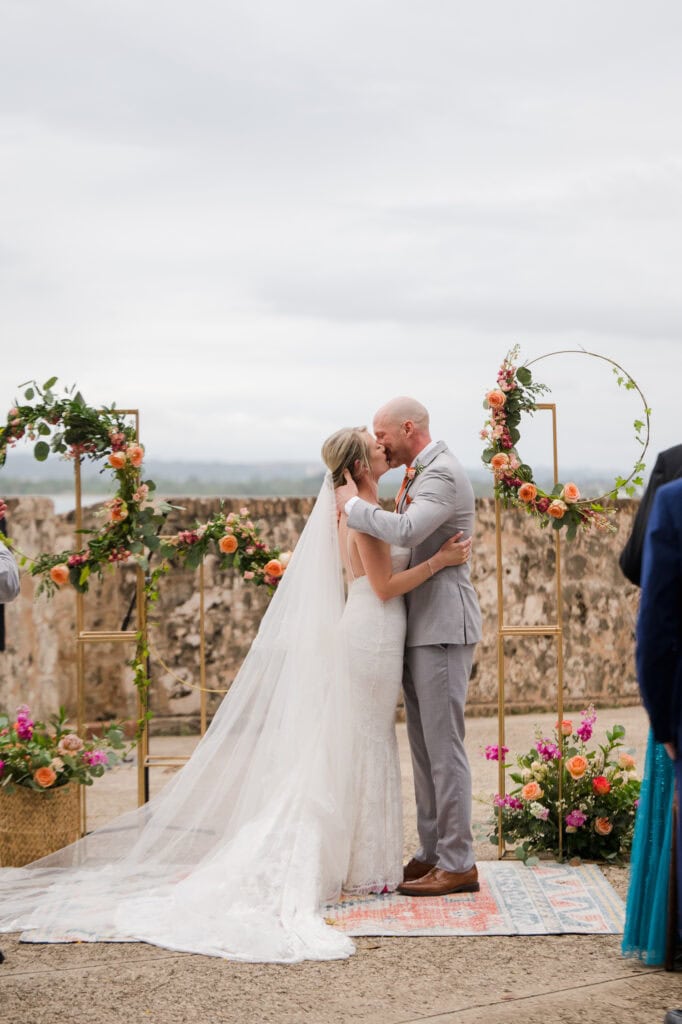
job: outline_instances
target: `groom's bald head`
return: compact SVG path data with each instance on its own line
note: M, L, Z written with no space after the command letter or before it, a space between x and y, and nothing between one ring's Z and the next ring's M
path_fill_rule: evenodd
M414 458L431 440L429 429L429 415L427 409L417 400L407 396L400 396L392 399L379 409L375 415L373 425L377 440L384 445L390 466L397 466L403 464L409 465Z
M408 421L412 422L418 429L429 431L429 414L427 409L415 399L407 396L400 396L390 400L376 413L375 420L380 419L399 425Z

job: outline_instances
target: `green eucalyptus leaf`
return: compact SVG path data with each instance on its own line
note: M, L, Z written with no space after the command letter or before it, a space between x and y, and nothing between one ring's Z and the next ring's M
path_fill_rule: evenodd
M34 456L37 461L44 462L48 458L50 450L49 445L43 441L36 442L34 449Z

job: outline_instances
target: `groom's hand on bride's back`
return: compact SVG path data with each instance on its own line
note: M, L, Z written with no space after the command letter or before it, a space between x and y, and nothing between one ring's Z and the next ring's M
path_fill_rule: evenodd
M348 469L344 470L345 483L336 488L335 493L338 513L344 513L347 501L358 495L358 489Z

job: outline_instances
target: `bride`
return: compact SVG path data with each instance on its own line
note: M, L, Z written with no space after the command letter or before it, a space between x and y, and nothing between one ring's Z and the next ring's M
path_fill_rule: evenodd
M144 941L170 949L256 962L290 962L344 958L355 950L350 938L324 923L321 906L338 898L344 884L350 892L392 889L402 878L399 774L393 717L401 675L405 622L401 596L444 566L466 561L470 543L451 538L429 562L401 572L408 554L346 529L345 517L337 524L333 487L349 468L364 496L376 502L378 480L388 467L383 450L365 430L342 430L326 441L323 452L329 471L287 569L237 677L189 762L151 802L123 815L70 846L27 867L0 869L0 931L22 931L24 941ZM350 579L348 603L344 603L343 565Z

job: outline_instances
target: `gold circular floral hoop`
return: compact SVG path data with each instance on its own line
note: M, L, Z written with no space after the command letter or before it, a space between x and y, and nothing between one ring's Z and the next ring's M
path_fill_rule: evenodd
M575 538L578 528L614 529L610 517L616 510L603 504L617 498L621 490L631 497L643 482L641 474L645 466L643 459L649 444L651 411L639 386L623 367L608 357L582 349L558 351L544 354L518 367L519 346L515 346L506 356L497 374L497 386L486 394L484 404L490 415L480 434L486 445L481 459L494 473L494 494L504 505L522 508L536 519L541 527L552 526L556 531L566 527L568 540ZM545 385L534 381L530 366L553 355L577 354L599 359L611 365L618 385L637 392L642 400L644 419L634 420L636 440L643 447L628 477L617 476L612 490L596 498L583 498L575 482L557 483L550 494L544 491L534 481L532 468L522 460L516 447L521 437L519 426L523 412L531 414L536 410L538 396L550 389Z

